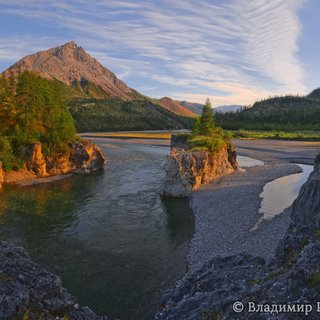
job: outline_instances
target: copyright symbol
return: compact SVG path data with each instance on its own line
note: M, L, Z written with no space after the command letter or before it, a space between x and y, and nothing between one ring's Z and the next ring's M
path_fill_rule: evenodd
M237 313L241 313L244 309L244 306L242 302L238 301L234 303L233 306L233 311Z

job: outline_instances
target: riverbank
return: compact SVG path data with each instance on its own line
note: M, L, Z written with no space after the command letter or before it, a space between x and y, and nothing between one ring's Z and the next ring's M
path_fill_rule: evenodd
M259 196L263 189L263 186L268 182L283 176L295 173L301 172L301 168L295 164L277 163L267 163L263 166L257 166L250 168L246 168L246 172L238 172L215 181L206 187L195 192L191 197L190 201L195 217L195 231L192 239L187 257L189 269L195 269L213 256L227 256L243 252L257 255L268 259L273 256L276 247L279 241L283 236L289 225L289 210L273 219L273 220L262 222L256 230L251 231L258 221L260 217L258 210L261 204L261 199Z
M195 231L187 256L188 265L190 270L194 270L213 256L227 256L243 252L263 257L267 260L273 256L278 243L285 233L289 225L291 208L287 208L283 213L270 220L262 222L257 229L251 230L258 222L261 216L258 212L261 202L260 194L265 184L275 179L288 175L301 172L301 167L289 162L302 163L312 165L320 143L272 141L265 140L255 141L248 141L234 140L238 154L264 161L265 165L246 168L246 172L237 172L219 179L193 193L190 199L190 203L195 216Z
M43 146L39 143L35 143L24 147L21 156L23 160L23 169L4 171L0 161L0 173L1 177L0 182L0 188L3 183L23 186L56 181L69 177L75 173L79 173L88 174L103 168L106 162L105 156L101 149L90 140L83 140L71 143L68 149L63 152L57 152L47 155L43 150Z

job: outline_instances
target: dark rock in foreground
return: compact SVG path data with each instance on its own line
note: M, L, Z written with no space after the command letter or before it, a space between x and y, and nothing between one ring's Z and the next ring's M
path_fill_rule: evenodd
M5 242L0 242L0 320L25 319L33 319L38 320L42 319L49 320L65 319L74 320L107 320L106 316L99 316L94 313L87 307L80 307L77 303L76 299L67 292L62 286L62 282L60 278L48 272L31 261L24 249Z
M284 238L280 241L276 255L272 261L267 263L261 258L243 254L227 257L217 257L213 258L195 272L187 274L174 289L170 290L165 294L160 310L156 316L156 320L234 319L320 319L320 295L320 175L319 161L316 161L315 169L301 190L292 207L291 224Z

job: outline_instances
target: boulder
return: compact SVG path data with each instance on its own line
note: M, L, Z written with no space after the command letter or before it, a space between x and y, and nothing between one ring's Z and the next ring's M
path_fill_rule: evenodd
M5 242L0 241L0 319L41 319L52 320L59 319L82 320L107 320L107 317L97 315L87 307L81 307L73 296L68 293L62 286L61 278L45 270L32 261L24 249Z

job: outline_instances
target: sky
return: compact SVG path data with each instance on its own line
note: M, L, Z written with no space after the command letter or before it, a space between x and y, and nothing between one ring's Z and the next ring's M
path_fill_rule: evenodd
M320 43L319 39L320 27L320 0L147 0L143 1L113 0L71 0L67 1L27 0L0 0L0 71L4 70L26 55L60 45L73 40L130 86L143 94L157 98L168 96L175 99L203 103L208 96L214 106L234 104L249 105L260 99L282 94L305 94L320 86Z

